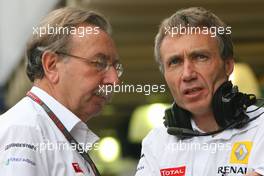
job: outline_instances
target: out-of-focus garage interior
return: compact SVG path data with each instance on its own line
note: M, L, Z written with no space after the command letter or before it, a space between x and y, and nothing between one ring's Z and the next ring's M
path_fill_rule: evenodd
M154 38L161 20L169 16L177 10L181 8L196 6L201 6L212 11L232 27L232 35L234 43L236 60L238 63L235 68L235 73L232 77L233 81L239 85L241 91L245 91L257 94L259 98L264 95L264 1L260 0L221 0L213 1L203 0L199 1L195 0L135 0L131 1L127 0L65 0L26 0L14 1L2 0L0 3L0 17L1 21L0 30L0 39L1 43L0 54L0 111L4 112L22 98L32 85L26 77L25 70L24 50L27 39L40 19L53 9L65 6L73 6L88 9L94 9L105 15L109 20L113 28L113 37L116 43L121 61L125 68L124 73L121 79L122 84L137 85L156 85L160 86L165 84L162 76L154 60L153 52ZM100 150L92 153L94 159L103 175L108 175L125 176L134 174L138 160L140 156L140 142L150 129L157 125L162 125L162 118L165 108L173 101L166 86L166 92L160 92L140 93L132 92L116 93L111 104L107 105L99 116L94 118L88 122L88 126L98 134L102 139L100 143Z

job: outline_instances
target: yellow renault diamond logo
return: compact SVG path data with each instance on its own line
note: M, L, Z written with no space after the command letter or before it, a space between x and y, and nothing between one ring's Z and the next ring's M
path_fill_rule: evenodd
M245 142L238 142L234 143L231 154L230 163L248 164L248 160L252 146L252 142L248 141L243 141Z

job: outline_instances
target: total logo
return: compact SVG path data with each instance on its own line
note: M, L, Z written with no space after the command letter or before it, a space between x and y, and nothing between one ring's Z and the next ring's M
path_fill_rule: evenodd
M160 170L161 176L185 176L186 168L186 166L180 166L182 167L168 168L162 169Z

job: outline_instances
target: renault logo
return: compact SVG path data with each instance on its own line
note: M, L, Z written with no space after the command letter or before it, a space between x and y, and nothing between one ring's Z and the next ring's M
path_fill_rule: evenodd
M250 141L241 141L243 142L238 142L234 143L232 148L230 160L230 163L241 164L247 164L248 162L248 160L252 146L252 142Z
M241 160L245 159L245 158L248 153L247 149L245 145L246 144L239 144L239 145L235 151L235 155L237 159L237 160Z

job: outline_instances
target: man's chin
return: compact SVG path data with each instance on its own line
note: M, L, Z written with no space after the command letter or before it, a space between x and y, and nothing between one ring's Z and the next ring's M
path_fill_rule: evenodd
M185 109L193 114L195 114L200 115L205 113L209 111L207 110L210 110L209 105L206 104L208 103L202 102L198 103L198 102L194 103L189 103L185 106L184 110Z
M106 102L105 101L92 105L94 106L93 109L93 114L98 114L102 111L104 106L105 106Z
M82 116L85 116L85 119L89 120L90 119L94 117L99 115L102 111L105 104L106 103L105 100L99 100L99 98L95 98L97 99L93 99L93 102L89 101L91 102L87 103L85 107L83 107L82 112Z
M95 117L99 116L101 114L102 110L102 108L98 109L93 110L93 112L86 113L86 119L85 117L86 121L86 122Z

